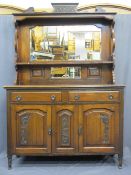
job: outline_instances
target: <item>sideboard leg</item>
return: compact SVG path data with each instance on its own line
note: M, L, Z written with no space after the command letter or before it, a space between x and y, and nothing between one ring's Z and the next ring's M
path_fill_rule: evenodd
M8 155L8 169L11 169L12 167L12 155Z
M17 158L20 158L20 155L16 155Z
M121 169L122 169L122 162L123 158L122 155L118 154L118 168Z

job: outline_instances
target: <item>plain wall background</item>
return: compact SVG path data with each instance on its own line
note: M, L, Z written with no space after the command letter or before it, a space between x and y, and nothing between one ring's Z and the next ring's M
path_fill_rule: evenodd
M126 85L125 89L124 108L124 146L128 146L130 149L131 151L131 115L130 117L131 111L131 15L116 15L115 22L115 29L116 47L115 51L116 59L116 65L115 69L116 77L116 83L120 84L122 83Z
M14 25L13 16L9 15L6 16L2 15L4 16L0 16L0 152L6 149L6 95L5 91L2 87L2 86L10 84L14 84L13 83L15 79L15 66L14 68L15 60L14 39L14 32L15 30Z
M130 108L131 100L131 68L130 70L131 64L131 15L116 15L115 22L116 22L115 27L116 47L115 51L116 59L116 65L115 69L116 75L116 83L121 84L125 83L126 87L125 89L124 120L124 145L125 147L129 147L131 151L131 148L131 116L130 118L131 110L131 106ZM2 87L2 86L7 85L12 85L15 80L16 76L15 67L15 60L14 39L14 35L15 31L13 17L12 15L1 15L0 18L0 152L5 151L6 149L6 99L6 95L5 91Z

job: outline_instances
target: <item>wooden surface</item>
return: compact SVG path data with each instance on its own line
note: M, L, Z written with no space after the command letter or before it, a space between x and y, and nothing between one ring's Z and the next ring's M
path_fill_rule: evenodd
M52 88L51 89L68 88L88 88L86 89L90 88L88 89L92 88L105 89L107 88L108 89L112 89L112 88L117 90L118 87L118 89L121 88L123 89L125 87L124 83L123 85L112 84L108 85L83 85L85 84L77 85L72 85L68 84L64 85L65 84L61 85L56 85L58 84L51 86L53 85L8 85L3 87L6 89L11 89L9 90L13 89L17 89L15 90L20 89L28 89L26 90L37 89L35 90L39 89L43 89L50 88L48 89Z

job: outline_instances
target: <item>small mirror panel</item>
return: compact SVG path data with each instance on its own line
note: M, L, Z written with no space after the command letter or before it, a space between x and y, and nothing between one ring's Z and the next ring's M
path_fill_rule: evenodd
M81 77L81 67L51 67L51 79L80 79Z

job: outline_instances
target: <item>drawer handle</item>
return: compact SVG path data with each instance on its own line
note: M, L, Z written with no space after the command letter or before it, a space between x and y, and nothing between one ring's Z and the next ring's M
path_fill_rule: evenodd
M50 128L48 128L48 135L52 135L52 129Z
M57 96L53 95L51 97L51 101L55 101L56 97Z
M77 94L74 98L75 100L79 100L80 98L79 94L78 96Z
M113 99L113 95L111 94L107 97L111 100Z
M16 96L16 101L21 101L22 99L22 97L20 96Z

